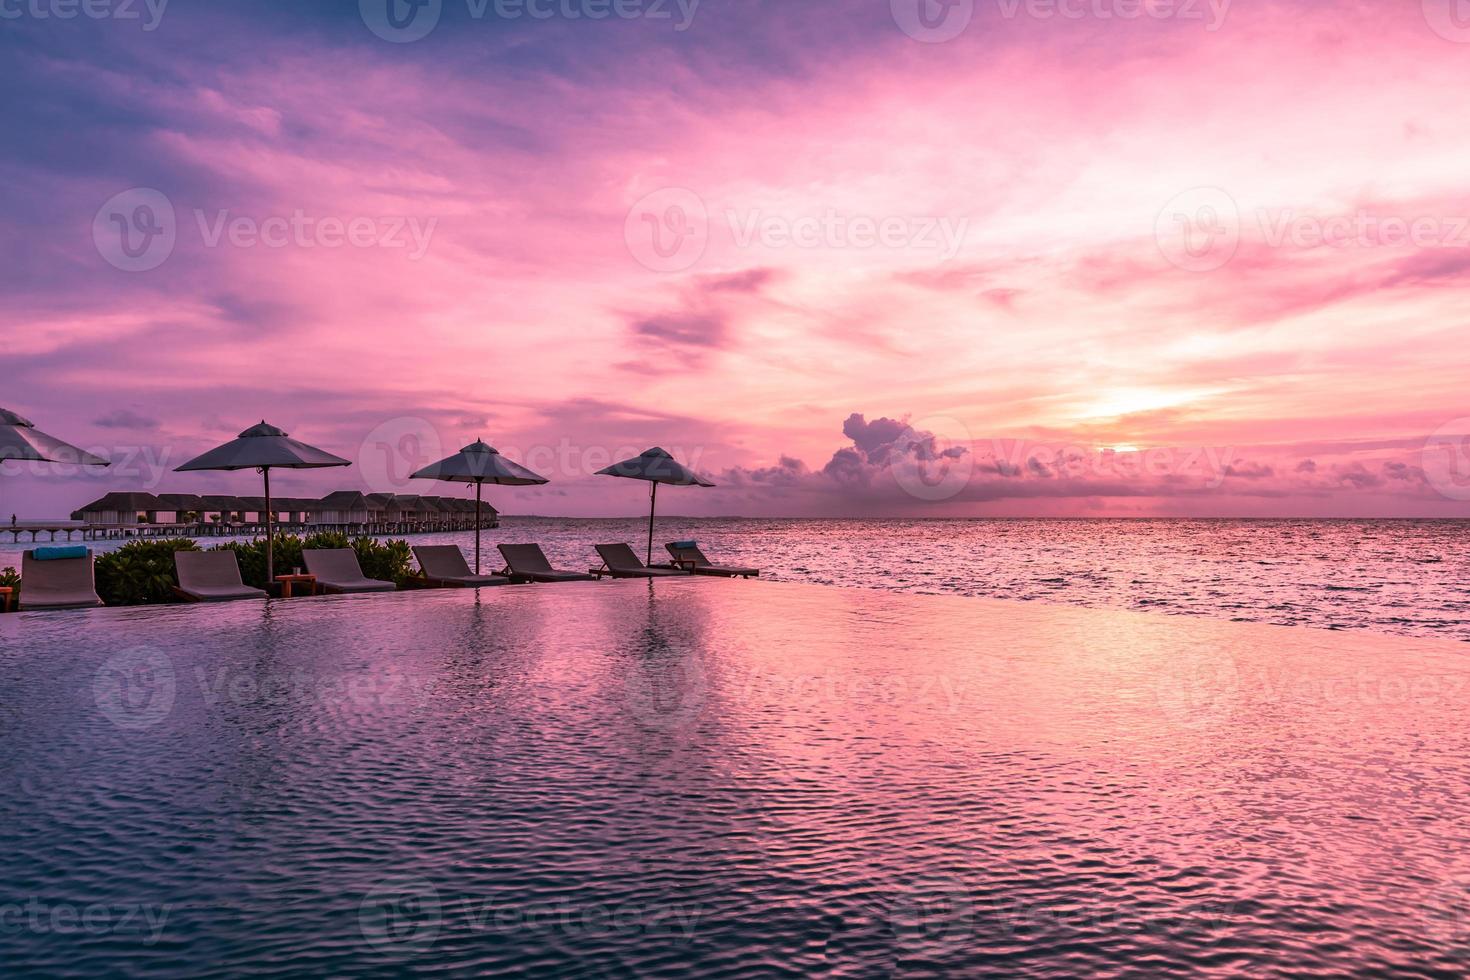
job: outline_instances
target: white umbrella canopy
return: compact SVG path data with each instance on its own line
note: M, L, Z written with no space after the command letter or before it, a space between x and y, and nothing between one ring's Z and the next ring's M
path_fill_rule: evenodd
M459 483L473 483L476 489L476 520L475 573L480 575L482 490L484 484L520 486L547 484L547 479L503 456L496 449L477 439L474 443L463 448L457 453L427 466L410 475L410 479L429 479Z
M712 487L716 485L700 477L692 470L680 463L662 448L653 447L636 456L597 471L597 475L605 475L651 482L649 526L645 564L651 564L657 485L662 484L686 486Z
M267 547L267 583L274 581L273 558L273 525L269 473L271 468L305 469L350 466L350 461L291 438L282 430L263 421L241 432L237 438L176 467L175 472L202 471L232 471L257 468L263 475L266 513Z
M16 413L0 408L0 463L9 460L73 464L105 467L110 465L110 461L85 451L36 429L32 422Z

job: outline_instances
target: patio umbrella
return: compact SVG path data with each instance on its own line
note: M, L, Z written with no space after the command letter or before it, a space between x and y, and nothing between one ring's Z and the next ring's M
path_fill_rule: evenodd
M662 484L689 486L713 487L714 484L701 478L687 467L677 461L663 449L655 447L647 450L638 456L614 464L598 471L596 475L604 475L649 481L651 485L649 525L646 564L651 564L657 485Z
M0 462L7 460L59 463L71 463L96 466L110 466L110 461L87 452L37 430L29 420L8 410L0 409Z
M264 484L267 543L267 585L274 580L273 559L273 519L271 504L269 473L272 468L303 469L350 466L349 461L291 438L283 431L263 421L241 433L236 439L215 448L177 467L175 472L198 471L231 471L254 468L263 474Z
M410 479L431 479L449 482L473 483L476 490L475 512L476 516L475 561L475 574L480 574L482 491L483 484L522 486L546 484L547 479L504 457L494 448L478 440L453 455L424 467L411 475Z

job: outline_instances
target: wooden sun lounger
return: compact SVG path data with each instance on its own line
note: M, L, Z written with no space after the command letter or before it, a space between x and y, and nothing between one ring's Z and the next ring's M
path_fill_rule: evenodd
M510 584L511 578L499 575L477 575L472 572L457 545L423 545L412 549L421 571L420 582L431 587L478 587Z
M243 583L236 554L230 550L208 551L181 551L174 554L179 584L173 590L176 596L192 602L268 598L265 591L248 586Z
M679 567L686 568L696 574L726 577L738 577L749 578L760 574L760 569L732 566L720 566L712 564L699 548L691 542L671 542L666 544L666 550L670 553L673 563Z
M96 607L103 604L95 589L94 560L89 550L84 557L45 559L37 557L41 549L24 551L22 558L21 596L19 606L20 610L70 609Z
M589 569L589 574L599 579L605 575L615 578L648 578L689 575L686 570L673 568L645 566L630 546L624 543L595 545L595 549L604 562L600 568Z
M392 582L367 578L363 573L355 550L351 547L332 549L304 549L302 553L304 562L308 572L316 577L318 588L333 593L359 593L395 591L397 586Z
M501 544L497 547L508 564L501 574L509 576L514 582L538 582L542 583L587 580L593 580L593 575L570 570L556 569L551 566L540 546L534 543L526 544Z

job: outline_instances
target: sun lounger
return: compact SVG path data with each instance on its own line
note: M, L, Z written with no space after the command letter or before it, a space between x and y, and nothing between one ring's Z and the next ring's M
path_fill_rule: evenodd
M84 548L42 548L23 552L20 609L62 609L96 607L103 604L95 589L94 561L90 551Z
M208 551L191 551L181 550L174 553L179 584L174 590L176 595L188 601L223 601L239 599L265 599L267 592L243 584L236 554L230 550Z
M396 586L393 582L366 578L362 572L356 551L351 547L331 549L303 549L303 558L307 571L316 577L319 589L335 593L357 593L395 591Z
M568 570L556 569L551 566L539 545L531 544L501 544L497 546L508 564L502 574L508 575L514 582L553 582L591 580L594 575Z
M697 574L727 577L742 577L747 578L760 575L759 569L731 566L717 566L710 562L694 541L667 542L666 547L675 565L688 569Z
M645 566L630 546L624 543L598 545L594 547L604 563L600 568L589 569L589 573L598 578L606 575L616 578L647 578L689 575L687 571L674 568Z
M472 572L458 546L454 545L417 546L412 549L420 567L422 580L427 584L437 587L472 587L506 585L511 581L508 577L497 575L477 575Z

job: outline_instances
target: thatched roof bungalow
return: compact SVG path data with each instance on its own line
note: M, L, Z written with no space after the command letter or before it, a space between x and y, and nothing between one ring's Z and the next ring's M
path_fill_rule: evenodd
M378 519L383 511L382 505L358 491L338 491L327 495L320 500L314 519L315 523L334 526L367 524Z
M284 498L273 498L272 505L287 523L307 523L320 511L322 504L320 500L308 498L286 497Z
M247 508L245 501L238 497L227 495L201 495L199 513L201 519L221 523L242 522Z
M198 494L166 493L157 495L159 509L156 523L167 524L191 524L199 519L203 509L202 499Z
M389 522L410 522L424 520L427 515L420 495L410 494L395 494L387 505L385 517Z
M73 512L70 519L92 524L133 526L155 522L158 512L162 509L158 496L144 492L111 492Z

